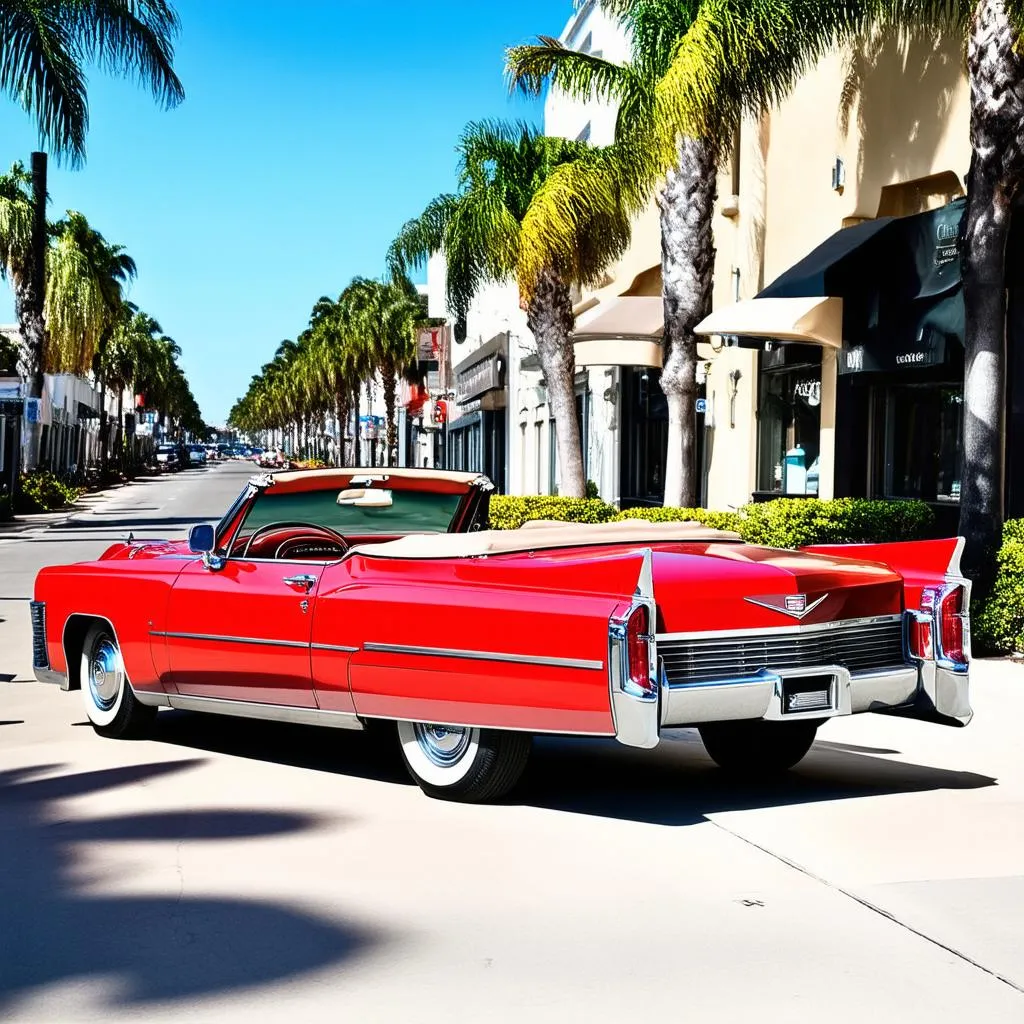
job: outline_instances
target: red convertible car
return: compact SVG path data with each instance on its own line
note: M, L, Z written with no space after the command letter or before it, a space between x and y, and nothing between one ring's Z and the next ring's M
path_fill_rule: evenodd
M142 735L162 707L361 730L375 721L391 723L411 775L430 795L465 800L491 800L509 791L524 770L533 733L612 737L629 746L653 748L666 728L696 726L711 757L725 769L758 773L791 768L805 755L823 721L869 710L959 726L969 722L969 582L959 575L959 540L783 551L750 546L737 536L689 523L618 522L602 525L531 523L516 531L487 530L490 481L472 474L380 468L283 472L254 478L216 526L194 526L187 542L119 542L94 561L41 570L31 609L36 678L81 691L89 719L102 736Z

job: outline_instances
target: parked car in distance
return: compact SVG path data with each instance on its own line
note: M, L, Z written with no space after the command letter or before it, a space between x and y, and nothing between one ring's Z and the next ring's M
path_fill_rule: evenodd
M156 453L156 459L158 467L163 471L172 472L179 470L181 466L178 447L176 444L166 443L158 446Z
M218 448L215 444L208 444L204 447L209 461L216 461L220 459L220 452Z
M207 460L207 455L205 447L199 444L194 443L188 445L187 448L189 463L194 466L201 466L206 464Z

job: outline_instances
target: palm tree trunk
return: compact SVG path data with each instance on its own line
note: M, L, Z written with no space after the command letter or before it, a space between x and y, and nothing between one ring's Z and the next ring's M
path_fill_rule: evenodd
M575 363L570 335L574 324L569 286L554 271L546 271L540 277L527 309L527 323L536 340L538 354L545 376L549 406L555 424L559 465L559 493L564 497L585 498L586 486L581 447L580 429L575 398Z
M991 586L1004 515L1006 327L1006 250L1013 204L1024 176L1024 138L1019 129L1024 120L1024 63L1014 49L1016 35L1007 16L1005 0L977 0L968 46L968 70L971 87L971 134L973 155L968 185L968 204L964 234L965 365L963 465L959 530L966 539L963 569L975 582L982 597Z
M100 410L100 428L99 433L100 455L100 466L101 482L105 484L109 464L108 453L109 418L107 413L106 400L106 371L101 368L99 376Z
M115 432L114 449L115 458L117 466L120 472L124 472L124 462L123 453L124 449L123 434L123 425L124 421L123 410L123 387L118 390L118 405L117 403L118 415L117 424Z
M370 436L369 424L367 441L368 455L368 465L372 468L376 466L376 438ZM368 378L366 382L367 416L371 418L372 414L373 396L371 378Z
M350 464L353 468L360 465L361 452L360 451L360 393L361 385L357 382L353 389L354 427L354 435L352 449L352 460Z
M351 406L351 395L344 383L339 381L336 386L336 403L337 407L339 466L343 467L349 465L346 459L347 453L346 440L348 423Z
M389 366L382 371L384 397L386 414L386 450L384 465L392 466L392 453L397 449L397 425L395 416L396 408L396 393L397 385L395 367Z
M713 224L717 167L713 149L707 141L684 137L678 140L678 165L669 171L659 201L662 242L662 272L665 319L664 347L665 357L660 386L667 398L669 422L664 501L665 506L695 507L698 502L698 469L696 456L697 338L693 331L710 310L715 259Z

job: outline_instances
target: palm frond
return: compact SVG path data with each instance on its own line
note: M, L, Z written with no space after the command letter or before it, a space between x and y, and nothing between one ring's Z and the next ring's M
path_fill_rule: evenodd
M538 44L512 47L506 51L506 75L511 91L517 89L528 95L540 95L545 85L550 85L574 97L583 98L591 97L605 101L618 99L629 89L629 67L611 62L601 57L567 48L559 40L546 36L538 36Z

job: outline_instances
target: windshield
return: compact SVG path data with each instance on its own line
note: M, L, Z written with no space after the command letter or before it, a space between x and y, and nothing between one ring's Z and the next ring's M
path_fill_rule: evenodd
M462 499L461 495L397 489L333 489L306 492L278 493L272 487L261 491L253 503L239 533L246 534L272 523L298 523L324 526L344 535L360 536L377 534L392 535L408 533L440 533L448 531Z

